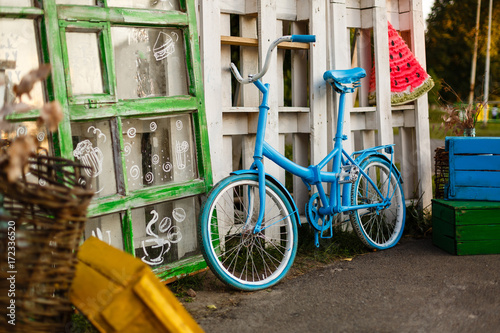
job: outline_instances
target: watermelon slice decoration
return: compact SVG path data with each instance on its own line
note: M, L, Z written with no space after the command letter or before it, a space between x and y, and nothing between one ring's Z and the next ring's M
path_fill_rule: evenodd
M391 93L391 105L397 105L404 104L414 100L426 93L435 85L432 79L421 66L405 42L388 21L389 42ZM376 100L376 92L375 69L373 66L370 79L369 100L369 104L375 104Z

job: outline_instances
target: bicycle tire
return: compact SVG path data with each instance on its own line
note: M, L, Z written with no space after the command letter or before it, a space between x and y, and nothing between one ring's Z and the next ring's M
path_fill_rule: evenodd
M404 229L405 217L405 202L403 190L394 166L387 160L379 156L370 156L362 163L361 168L375 183L384 197L389 190L392 197L390 206L378 211L374 208L360 209L352 212L350 216L352 226L361 240L368 248L381 250L390 248L397 244L401 237ZM354 184L351 191L352 205L359 205L378 202L384 200L376 192L373 186L361 172L358 178ZM388 187L389 175L391 175L390 180L390 187Z
M260 290L270 287L278 282L286 275L293 263L297 248L297 222L292 206L280 189L270 181L266 179L266 206L262 232L256 233L252 232L259 214L258 176L254 174L231 175L221 181L211 190L200 215L199 231L202 254L214 274L223 282L231 287L241 290L250 291Z

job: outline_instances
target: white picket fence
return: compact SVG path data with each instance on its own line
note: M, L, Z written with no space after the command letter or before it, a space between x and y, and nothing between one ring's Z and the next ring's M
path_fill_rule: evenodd
M249 167L252 161L259 102L258 90L252 85L238 87L231 84L230 64L232 50L239 59L239 68L243 75L256 73L270 43L279 36L289 34L316 34L316 42L308 48L303 45L287 45L274 54L270 68L263 81L271 84L266 140L282 153L288 148L295 162L306 166L320 161L332 148L336 122L337 99L321 77L326 69L343 69L359 66L364 68L368 74L358 92L348 98L344 130L350 139L344 144L351 151L383 144L396 143L396 161L403 175L406 200L421 198L425 208L432 198L432 180L427 97L423 96L416 101L402 106L391 107L388 37L387 22L400 32L421 64L425 69L424 23L421 0L199 0L199 21L202 59L204 75L205 97L214 183L226 176L234 169ZM292 192L301 212L310 195L300 179L294 179ZM368 105L369 76L373 65L376 69L377 107ZM268 162L265 169L284 183L286 173ZM292 91L291 101L284 102L284 86ZM231 20L238 20L239 28L231 34ZM291 73L289 81L283 82L287 69Z

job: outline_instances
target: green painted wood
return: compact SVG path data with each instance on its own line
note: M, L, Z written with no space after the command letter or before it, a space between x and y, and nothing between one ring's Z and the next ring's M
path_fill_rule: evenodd
M491 240L500 240L500 224L482 224L480 225L465 225L456 226L456 241L468 241Z
M500 203L487 201L448 201L435 199L432 203L433 243L447 252L460 255L500 253Z
M207 125L206 121L200 55L196 23L196 10L194 2L181 0L181 6L185 12L115 8L106 8L106 0L103 6L55 6L55 0L43 1L45 13L42 26L46 47L43 51L47 60L53 64L54 69L49 93L51 98L59 100L63 107L65 118L61 124L55 141L57 154L72 159L73 144L71 133L71 122L104 119L110 119L113 141L119 143L119 147L115 147L115 166L119 193L102 198L95 198L89 208L90 217L120 212L122 219L123 244L125 251L134 254L132 220L131 210L135 208L193 196L205 196L212 184ZM161 97L122 101L116 100L116 69L114 63L114 52L110 37L110 28L112 24L119 25L158 27L176 27L182 29L186 46L186 61L190 85L189 90L190 95L184 96ZM187 112L192 115L195 137L199 179L177 184L171 184L137 190L130 193L125 175L125 161L120 147L123 147L122 120L131 117L151 117L178 114ZM72 96L67 63L68 63L65 38L66 28L100 30L100 47L103 66L104 84L105 93L82 96ZM188 274L206 267L201 255L157 268L157 274L166 280ZM27 117L35 118L39 114L34 112Z
M492 254L500 254L500 240L483 240L480 241L457 242L456 249L457 247L457 255L469 255Z
M450 237L437 233L433 233L433 244L438 247L451 254L457 254L456 249L456 243L454 239Z
M168 186L169 187L159 187L151 188L135 191L129 196L116 195L104 198L95 199L89 206L88 211L89 216L93 216L124 211L129 208L138 207L163 202L166 200L173 200L200 194L206 193L208 190L205 180L201 179L197 179L186 183L182 183Z
M461 209L456 211L455 225L474 225L495 224L500 225L500 207L496 209L469 209L465 210Z
M41 23L43 35L42 36L44 46L46 46L44 53L48 54L48 59L52 67L51 79L50 81L51 85L52 98L60 102L63 110L63 118L59 125L59 128L56 134L52 136L54 140L55 153L59 156L72 159L73 146L71 134L71 126L69 114L65 75L65 69L59 27L55 2L52 0L43 1L43 8L45 14Z
M122 229L123 241L124 251L131 254L135 256L135 253L133 243L133 232L131 214L131 210L130 208L123 212L122 215Z
M198 151L198 168L200 175L204 180L208 190L213 183L212 176L208 130L206 119L204 99L203 78L201 69L201 65L199 43L199 37L197 32L196 11L194 1L187 1L181 0L181 8L185 7L189 14L189 39L186 50L188 59L192 59L193 84L195 89L195 95L197 98L198 107L197 108L198 112L194 115L193 119L195 128Z
M432 229L433 233L437 233L443 235L453 238L455 238L456 233L454 224L442 219L441 219L434 216L432 218Z
M21 7L5 6L1 6L0 9L0 16L6 18L36 18L43 15L45 10L37 8L33 7Z
M91 108L87 105L74 105L70 106L71 114L71 120L76 121L100 119L109 118L118 116L125 117L145 117L169 115L176 113L196 110L199 106L198 98L191 96L176 96L172 97L149 98L141 100L120 101L116 103L108 104L97 104L98 108Z
M188 15L182 12L176 11L152 10L127 8L106 8L98 7L62 5L58 7L58 18L62 20L72 21L85 20L92 18L93 21L108 22L118 24L141 25L164 25L181 27L188 25Z
M168 264L160 268L154 269L153 271L162 281L166 281L178 279L207 268L206 263L201 255L196 256L181 260L171 264Z
M433 199L432 202L432 214L433 218L436 217L441 219L445 221L449 221L449 223L454 223L454 217L455 215L453 209L451 209L447 206L445 201L443 200L437 199Z

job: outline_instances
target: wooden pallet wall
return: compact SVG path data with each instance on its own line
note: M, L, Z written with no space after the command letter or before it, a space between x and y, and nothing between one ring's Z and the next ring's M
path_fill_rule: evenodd
M427 97L403 106L390 107L389 59L387 21L399 30L418 59L425 66L424 27L421 0L199 0L200 32L207 112L214 182L218 181L237 168L248 168L252 160L259 101L257 89L252 85L236 88L232 87L230 70L231 52L239 52L240 70L244 76L257 71L270 43L279 36L289 34L315 34L318 40L307 49L302 45L288 45L274 53L270 68L263 81L271 83L270 106L266 140L281 152L290 151L295 161L303 165L319 162L332 147L336 118L336 99L321 77L326 69L343 69L358 66L365 68L368 74L358 92L349 97L344 134L350 135L345 148L351 151L375 145L397 143L396 157L403 174L406 199L422 197L425 207L429 204L432 197ZM293 181L293 194L301 211L309 194L299 178ZM377 106L368 106L369 75L374 64L376 68ZM285 184L285 173L269 163L265 166L269 172ZM292 90L292 101L284 101L284 84ZM284 82L284 70L291 70L290 81ZM231 20L238 20L238 28L231 33ZM289 52L290 62L285 61L286 52Z

